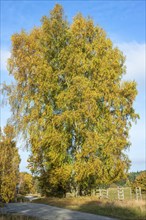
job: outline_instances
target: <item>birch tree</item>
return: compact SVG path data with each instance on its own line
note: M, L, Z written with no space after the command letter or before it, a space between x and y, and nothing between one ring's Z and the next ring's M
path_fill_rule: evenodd
M73 20L72 24L69 24L65 18L62 6L57 4L51 12L49 16L44 16L41 21L42 23L40 27L32 29L30 33L23 32L12 35L12 46L11 57L8 62L10 74L15 78L15 84L6 86L7 93L12 112L13 123L18 131L22 132L24 136L28 141L31 154L29 160L29 165L32 172L39 176L42 191L46 194L57 191L66 192L74 188L78 187L80 192L87 188L93 188L100 184L107 184L117 181L125 176L128 170L130 163L125 151L130 145L129 138L129 130L131 126L131 122L136 120L138 116L133 107L133 103L137 94L136 81L123 81L122 78L126 71L124 54L116 47L114 47L112 41L107 37L106 33L102 28L95 24L91 18L84 18L81 14L77 14Z

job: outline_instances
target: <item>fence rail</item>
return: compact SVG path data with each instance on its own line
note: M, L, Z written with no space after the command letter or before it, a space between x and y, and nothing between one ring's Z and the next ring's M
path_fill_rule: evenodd
M115 188L110 188L106 189L100 188L96 189L92 195L94 195L101 199L106 199L119 200L121 201L126 200L130 200L134 199L139 200L145 199L142 196L141 189L140 187L136 187L133 191L131 187L117 187Z

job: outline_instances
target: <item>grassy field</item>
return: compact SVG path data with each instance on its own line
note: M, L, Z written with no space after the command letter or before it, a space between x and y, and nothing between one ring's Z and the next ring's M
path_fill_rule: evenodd
M116 190L114 189L110 189L109 192L109 199L100 199L96 196L77 197L75 198L58 198L54 197L42 198L32 201L36 203L41 203L59 207L85 212L112 217L119 218L117 219L132 220L145 220L146 218L146 201L145 199L141 200L138 201L134 199L136 195L132 194L132 198L130 201L130 192L128 188L125 188L125 199L122 201L118 201L117 196ZM143 197L144 199L144 194Z
M136 194L130 190L130 187L125 187L123 188L124 192L124 199L127 200L131 200L136 199ZM112 200L117 200L118 199L117 188L109 188L109 199ZM146 194L142 194L142 199L145 200L146 198Z

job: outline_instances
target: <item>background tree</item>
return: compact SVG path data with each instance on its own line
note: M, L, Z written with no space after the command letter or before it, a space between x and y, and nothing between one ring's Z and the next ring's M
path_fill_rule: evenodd
M145 192L146 190L146 171L144 171L140 172L140 173L136 178L133 185L134 191L135 189L135 187L141 187L142 192Z
M35 182L32 175L26 172L20 172L19 177L19 193L23 195L29 194L33 194L36 193L35 184Z
M14 198L16 191L16 186L18 182L19 170L20 156L19 158L18 150L16 146L16 144L14 140L14 130L12 126L8 125L4 128L4 135L1 131L0 148L0 196L3 201L8 202Z
M41 27L35 28L29 33L23 32L12 36L12 46L11 57L9 60L9 71L14 77L16 82L15 85L5 86L13 114L13 121L17 129L23 133L28 141L31 153L29 160L31 171L39 176L40 186L45 194L52 193L60 191L64 193L75 188L81 194L84 189L93 188L100 184L110 184L126 176L130 163L125 151L130 145L128 135L132 120L135 121L138 116L133 107L133 102L137 94L136 85L135 81L122 81L122 77L125 72L124 57L121 51L117 48L113 47L112 41L107 37L105 31L98 26L95 26L92 19L86 18L79 14L74 18L73 22L70 26L64 17L63 8L57 4L48 17L43 16Z
M132 184L133 184L137 176L141 174L141 172L145 172L143 171L139 171L135 172L131 172L128 174L128 178L131 183Z

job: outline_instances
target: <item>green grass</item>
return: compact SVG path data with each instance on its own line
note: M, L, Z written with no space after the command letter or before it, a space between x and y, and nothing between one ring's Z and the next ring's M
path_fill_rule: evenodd
M135 199L135 195L133 192L131 196L130 191L130 187L125 187L123 188L124 190L124 199L128 200ZM118 199L117 188L109 188L109 199L112 200L117 200Z
M0 220L39 220L39 218L28 216L21 215L11 214L0 214Z
M0 208L3 207L4 207L4 202L3 204L0 200Z
M42 198L32 201L35 203L41 203L50 205L69 209L73 210L77 210L83 212L106 216L113 217L120 219L127 220L142 220L146 219L146 204L144 200L139 201L133 200L116 201L110 200L101 200L94 196L95 197L87 197L67 198L51 198L53 197L46 198Z

